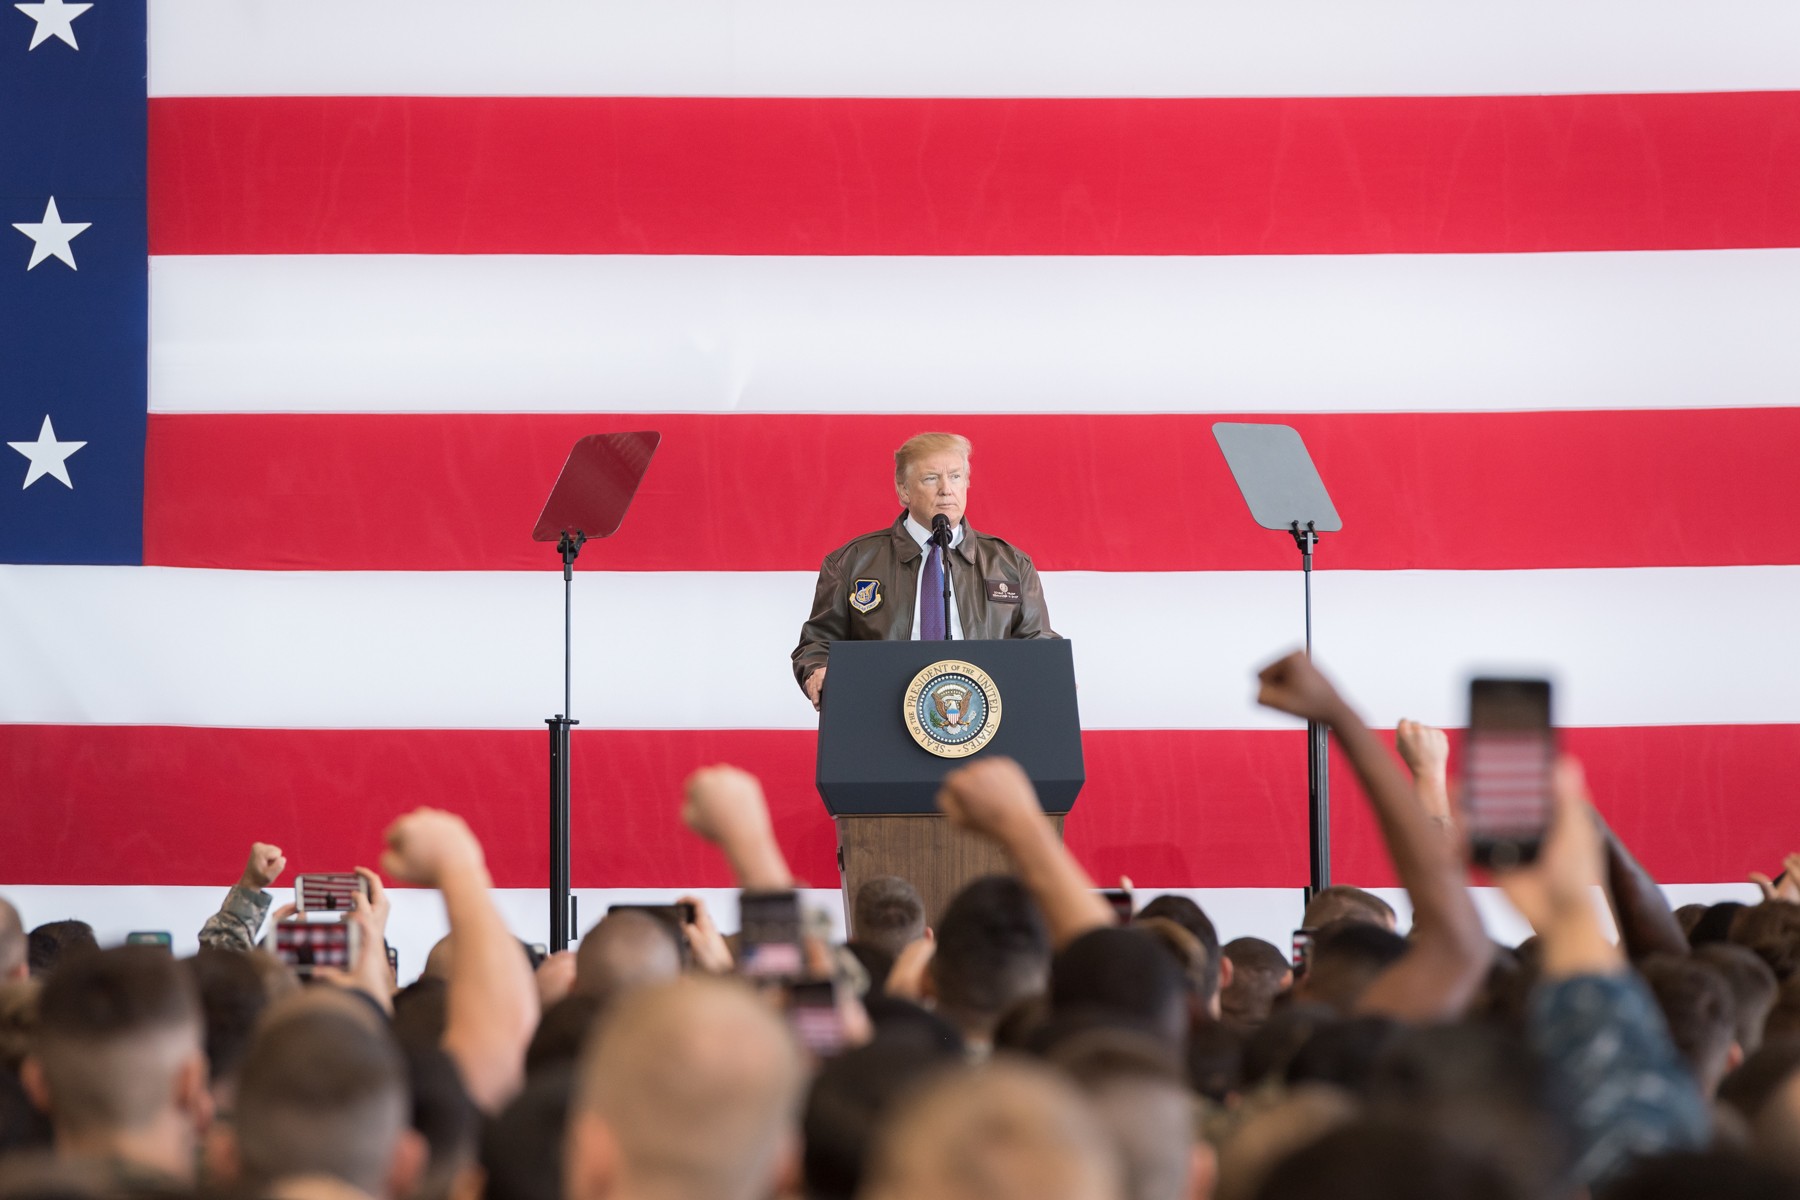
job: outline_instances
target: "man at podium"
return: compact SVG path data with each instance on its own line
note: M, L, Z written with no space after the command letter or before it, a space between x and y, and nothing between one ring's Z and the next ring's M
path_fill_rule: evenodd
M964 519L970 472L971 442L956 434L926 433L909 438L895 453L895 487L903 511L890 527L854 539L826 556L819 575L812 610L791 657L796 680L817 709L826 679L829 644L836 640L930 640L1058 637L1049 622L1039 577L1030 558L999 538L974 531ZM952 589L946 623L943 594L946 569Z

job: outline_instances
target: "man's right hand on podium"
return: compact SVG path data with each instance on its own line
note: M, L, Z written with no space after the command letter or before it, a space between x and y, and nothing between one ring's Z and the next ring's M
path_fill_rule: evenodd
M821 666L807 677L804 686L806 695L811 701L816 712L821 708L821 697L826 675L827 667Z

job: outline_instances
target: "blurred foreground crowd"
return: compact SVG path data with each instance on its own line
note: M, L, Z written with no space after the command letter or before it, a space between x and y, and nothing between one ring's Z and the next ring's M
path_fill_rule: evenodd
M361 935L344 965L296 970L261 946L281 851L260 843L189 960L148 945L101 949L79 921L25 928L0 901L0 1200L152 1195L318 1200L852 1200L1332 1200L1800 1197L1800 855L1762 886L1764 902L1669 909L1659 888L1594 811L1577 762L1557 763L1553 814L1536 859L1493 878L1535 932L1516 949L1489 940L1469 893L1468 851L1446 787L1447 742L1439 731L1404 723L1396 759L1306 658L1294 655L1262 673L1262 703L1328 725L1373 811L1414 915L1405 937L1384 901L1351 887L1313 897L1304 961L1252 937L1225 943L1193 901L1165 895L1123 919L1063 847L1021 769L1004 758L983 759L948 775L938 802L951 822L1000 846L1014 869L967 885L929 928L916 892L900 878L872 880L854 896L848 945L803 926L791 965L750 971L754 947L721 933L696 899L675 919L635 909L609 912L569 954L531 955L504 925L478 843L458 816L423 808L393 822L379 866L389 880L439 891L450 926L417 982L398 990L383 946L388 900L373 870L343 921ZM726 855L748 900L794 889L757 780L731 767L709 767L688 780L683 819Z

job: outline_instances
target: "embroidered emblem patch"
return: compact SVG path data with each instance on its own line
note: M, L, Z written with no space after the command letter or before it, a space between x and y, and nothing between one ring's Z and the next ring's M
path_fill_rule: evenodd
M990 579L985 581L987 598L990 602L1018 604L1022 602L1022 595L1018 585L1004 579Z
M849 599L851 606L861 613L868 613L879 606L883 599L879 580L871 579L859 579L854 582Z

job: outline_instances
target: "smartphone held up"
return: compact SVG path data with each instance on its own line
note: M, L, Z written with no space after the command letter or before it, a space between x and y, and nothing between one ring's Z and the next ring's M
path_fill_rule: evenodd
M1484 867L1504 869L1536 860L1552 811L1551 789L1556 750L1551 714L1551 683L1543 678L1476 678L1470 684L1468 732L1463 755L1463 813L1474 861Z

